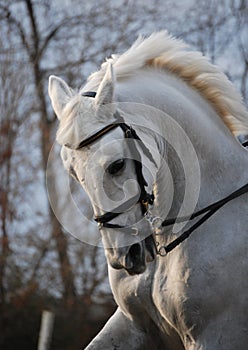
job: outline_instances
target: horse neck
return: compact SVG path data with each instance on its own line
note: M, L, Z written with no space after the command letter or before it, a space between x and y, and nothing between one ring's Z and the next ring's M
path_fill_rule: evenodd
M191 141L196 152L200 170L199 196L196 209L202 208L226 196L239 188L248 182L247 170L248 168L248 156L247 151L241 148L241 146L227 128L223 122L210 106L206 106L206 108L201 114L199 119L199 110L192 108L190 113L185 113L183 116L184 120L181 119L182 114L175 114L172 116L183 127ZM177 214L183 199L185 181L182 167L179 160L175 160L174 150L166 144L163 148L172 174L175 197L171 210L171 217ZM158 173L158 178L160 182L158 186L159 191L163 191L165 178ZM194 182L194 173L192 175Z
M246 150L243 150L229 130L210 104L201 97L199 93L188 86L188 85L172 75L160 72L144 71L142 74L137 74L129 84L125 83L125 92L128 91L129 99L135 101L145 103L155 107L165 112L177 123L181 126L190 140L196 152L200 168L200 192L198 206L203 207L227 195L238 188L247 183L248 156ZM181 201L180 194L183 188L183 177L177 162L173 158L173 152L162 138L158 138L157 143L160 153L169 161L174 185L175 198L174 203ZM163 166L158 172L156 185L158 197L158 205L164 213L164 205L169 185ZM167 124L161 119L155 120L149 115L142 123L152 130L159 130L159 134L168 135ZM181 148L185 147L182 140L177 140L182 143ZM177 210L177 205L175 204L175 213Z

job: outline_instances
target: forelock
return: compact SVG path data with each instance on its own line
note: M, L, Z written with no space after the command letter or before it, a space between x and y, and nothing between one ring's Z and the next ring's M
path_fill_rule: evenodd
M85 125L92 119L95 119L90 117L95 113L91 99L84 97L79 94L77 94L69 101L65 107L61 118L59 127L57 133L56 138L59 144L67 146L71 148L76 148L76 147L84 137L85 131Z

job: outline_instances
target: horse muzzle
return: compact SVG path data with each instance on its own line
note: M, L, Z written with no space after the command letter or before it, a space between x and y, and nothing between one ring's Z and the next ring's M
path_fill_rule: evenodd
M142 274L146 269L147 262L153 261L155 258L155 254L152 238L149 237L144 240L140 242L134 244L128 247L117 248L107 249L106 255L109 264L115 269L125 269L129 275L133 275Z

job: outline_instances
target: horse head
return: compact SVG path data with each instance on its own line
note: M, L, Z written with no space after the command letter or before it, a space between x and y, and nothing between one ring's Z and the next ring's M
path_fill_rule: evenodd
M147 149L134 130L125 123L114 102L115 80L112 66L109 65L96 93L90 92L76 93L61 79L54 76L50 77L49 86L49 93L55 113L60 121L60 125L57 135L57 140L62 146L61 156L66 169L79 181L89 197L94 211L95 219L98 222L108 263L115 269L125 269L130 275L139 274L145 271L147 262L152 261L155 257L156 249L153 239L151 226L144 216L153 200L152 189L153 175L156 171L156 163ZM142 148L147 152L150 159L149 171L142 163Z

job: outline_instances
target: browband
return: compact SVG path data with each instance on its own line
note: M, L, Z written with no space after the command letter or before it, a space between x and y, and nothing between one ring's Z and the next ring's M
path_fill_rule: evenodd
M103 136L110 131L115 128L119 126L118 122L113 124L110 124L101 129L97 132L91 136L90 136L84 140L80 142L76 150L78 150L82 148L91 144L101 137Z

